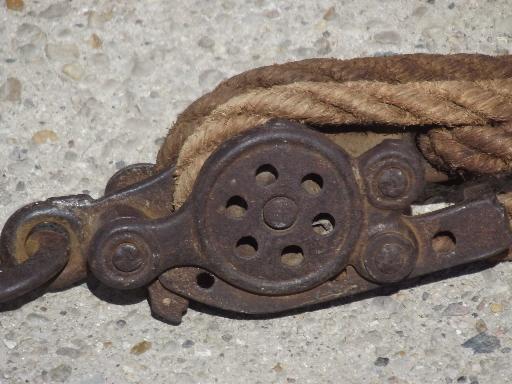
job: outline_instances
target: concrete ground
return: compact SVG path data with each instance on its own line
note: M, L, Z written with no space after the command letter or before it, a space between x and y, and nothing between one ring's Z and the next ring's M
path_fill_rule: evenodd
M153 161L168 127L182 109L221 80L251 67L312 57L334 57L343 58L413 52L507 54L512 48L512 8L509 0L427 0L375 1L293 0L97 1L1 0L0 13L0 224L17 208L29 202L51 196L85 192L99 197L107 179L118 169L130 163ZM100 286L81 285L64 292L44 295L18 309L0 311L0 383L282 383L512 383L512 265L508 264L478 272L427 283L386 296L374 296L360 301L278 318L255 320L230 318L198 308L189 310L181 326L174 327L153 319L141 294L120 294Z

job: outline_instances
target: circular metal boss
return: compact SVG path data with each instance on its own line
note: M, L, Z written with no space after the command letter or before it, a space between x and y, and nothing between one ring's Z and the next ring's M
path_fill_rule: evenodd
M280 196L273 198L267 202L263 208L263 217L266 224L271 228L277 230L287 229L295 223L298 215L299 209L294 200L287 197Z
M378 208L400 210L408 207L418 196L423 188L424 182L424 172L419 155L415 149L409 143L393 140L386 140L362 156L361 160L362 168L362 173L365 181L368 197L371 203Z
M386 232L375 235L370 238L363 258L366 270L373 279L380 283L391 283L400 281L404 279L410 274L414 267L416 262L416 247L412 240L400 233Z
M274 121L225 143L209 159L203 168L193 193L195 218L202 251L216 274L232 284L252 292L273 295L294 293L309 289L338 274L346 265L348 257L357 240L361 223L361 204L349 157L338 147L320 134L298 124L285 121Z
M124 289L140 287L148 282L148 276L152 275L158 264L159 258L158 242L147 232L131 227L134 219L124 218L105 224L97 233L93 239L89 251L89 267L96 277L107 285L117 288Z

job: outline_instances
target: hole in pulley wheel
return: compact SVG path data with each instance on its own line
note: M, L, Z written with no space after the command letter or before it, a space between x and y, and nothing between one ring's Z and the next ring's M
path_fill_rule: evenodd
M278 173L275 167L269 164L264 164L257 169L255 177L256 179L256 183L261 186L265 187L270 185L274 183L278 178Z
M242 197L238 196L233 196L227 201L225 209L226 209L226 215L231 218L236 219L240 218L244 216L248 208L248 204Z

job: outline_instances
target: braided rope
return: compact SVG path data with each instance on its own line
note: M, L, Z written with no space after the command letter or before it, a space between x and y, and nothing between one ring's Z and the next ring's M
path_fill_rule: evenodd
M179 115L159 153L157 161L158 166L162 168L175 163L179 152L185 141L210 114L215 109L232 98L258 88L268 88L278 85L284 85L302 81L322 83L330 82L341 83L359 81L383 82L393 84L401 84L409 82L444 81L475 81L512 78L512 55L495 57L473 54L440 55L424 54L400 55L387 57L357 58L348 60L326 59L310 59L258 68L242 73L224 81L213 91L201 97L188 106L184 112Z
M193 102L179 117L158 154L157 167L162 168L177 162L175 201L177 208L185 201L204 162L221 143L233 136L273 118L279 117L320 126L336 126L340 133L353 124L371 127L385 127L404 132L426 128L431 129L418 136L419 148L431 163L446 171L462 170L479 173L512 172L512 56L493 57L478 55L425 55L421 54L347 60L313 59L254 69L222 82L215 90Z
M434 129L419 137L418 142L420 149L428 160L440 168L450 171L462 170L480 174L512 173L512 123L507 123L499 126L474 126L458 127L451 130L441 129Z
M465 127L459 131L433 130L428 136L430 143L423 142L420 146L428 159L435 159L434 163L447 166L479 171L485 173L498 167L505 168L504 159L492 157L503 153L505 145L492 144L493 137L489 137L488 144L482 151L493 150L490 156L480 155L486 166L479 165L478 156L468 156L467 150L455 149L470 146L471 129L489 130L490 124L512 121L512 78L498 81L491 80L474 82L462 81L421 82L398 84L364 81L340 83L299 82L252 90L235 97L214 109L187 139L179 152L177 166L177 179L174 203L179 206L185 201L206 158L223 142L231 137L272 118L279 117L302 122L323 125L373 124L396 125L407 127L430 125L449 127ZM449 157L445 154L451 146ZM503 130L501 136L509 134Z

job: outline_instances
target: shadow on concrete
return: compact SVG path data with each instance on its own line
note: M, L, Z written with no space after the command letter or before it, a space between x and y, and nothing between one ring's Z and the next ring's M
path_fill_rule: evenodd
M190 308L199 312L231 319L244 320L258 320L273 319L310 312L335 306L343 305L380 296L390 295L400 290L418 287L451 278L480 272L496 265L497 262L483 261L476 263L460 266L396 284L379 288L371 291L327 302L267 315L251 315L238 313L211 307L201 303L190 301ZM125 291L111 288L104 285L92 276L85 281L92 294L102 300L117 305L129 305L141 302L147 298L147 288L142 288ZM46 291L47 285L8 303L0 304L0 313L15 310L43 295ZM160 321L171 324L163 319L156 317ZM74 286L84 283L78 282Z

